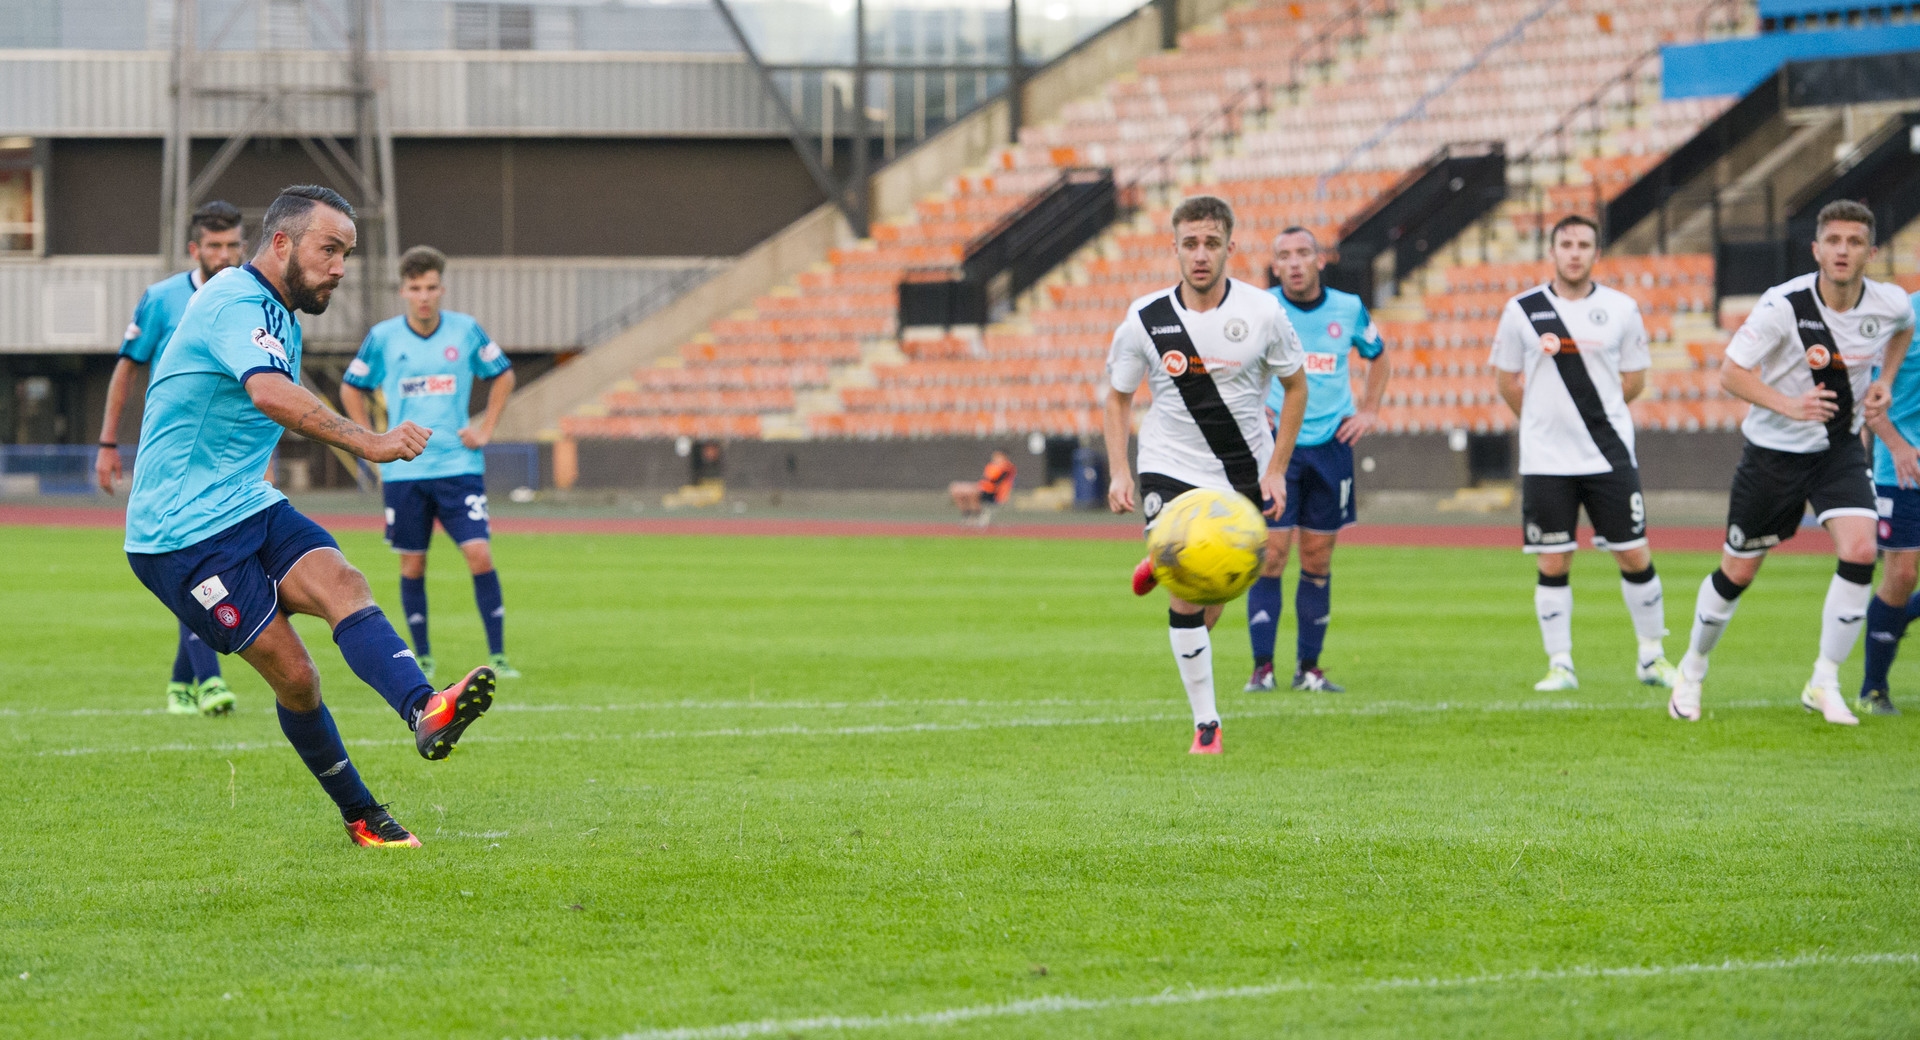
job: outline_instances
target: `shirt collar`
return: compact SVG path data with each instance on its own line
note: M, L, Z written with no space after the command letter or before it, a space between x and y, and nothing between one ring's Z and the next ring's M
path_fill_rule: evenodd
M1195 313L1185 304L1182 289L1184 281L1174 287L1173 299L1177 307L1182 311L1188 313ZM1227 277L1221 301L1213 310L1217 310L1224 306L1230 294L1233 278Z
M1303 312L1311 312L1317 309L1325 303L1328 297L1326 288L1323 283L1320 288L1317 296L1309 302L1303 303L1295 300L1286 294L1282 288L1280 294L1288 304Z
M273 285L254 264L248 263L241 268L254 277L272 296L274 300L290 313L291 311L277 289Z

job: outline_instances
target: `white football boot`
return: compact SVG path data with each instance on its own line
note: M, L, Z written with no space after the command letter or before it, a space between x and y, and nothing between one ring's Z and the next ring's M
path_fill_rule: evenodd
M1672 676L1672 691L1668 707L1669 715L1676 720L1693 722L1701 719L1701 706L1702 684L1701 680L1689 679L1680 669L1675 669Z
M1803 689L1800 700L1807 711L1820 713L1828 723L1849 726L1858 725L1859 720L1846 704L1838 689L1834 687L1817 685L1810 680Z
M1535 683L1533 688L1537 692L1556 692L1578 690L1579 683L1573 670L1562 665L1553 665L1546 677Z

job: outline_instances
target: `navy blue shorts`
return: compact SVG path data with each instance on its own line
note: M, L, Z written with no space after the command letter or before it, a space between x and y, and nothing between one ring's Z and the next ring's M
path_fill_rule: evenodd
M1883 551L1907 551L1920 550L1920 490L1886 485L1875 485L1878 546Z
M383 487L386 526L384 539L395 552L422 555L428 551L435 518L456 544L488 540L490 536L484 478L477 474L443 478L386 482Z
M1354 498L1354 460L1351 446L1335 439L1318 445L1297 447L1290 460L1286 476L1287 500L1281 518L1269 526L1281 528L1299 528L1318 533L1333 533L1356 522L1357 515Z
M234 654L249 647L275 615L279 605L278 585L301 558L318 549L339 548L326 530L282 501L196 544L166 554L127 553L133 572L197 637L220 654Z

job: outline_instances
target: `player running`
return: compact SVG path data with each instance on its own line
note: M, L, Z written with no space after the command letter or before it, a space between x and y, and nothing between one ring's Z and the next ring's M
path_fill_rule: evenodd
M243 257L242 215L236 206L216 199L199 207L192 215L187 251L196 266L149 286L142 295L126 333L108 387L95 467L98 484L110 496L123 472L118 447L118 432L134 369L148 367L166 345L191 297L206 281L223 270L240 264ZM231 712L236 699L223 678L218 655L184 624L179 624L176 657L166 693L169 714L221 716Z
M1876 496L1859 431L1865 417L1884 417L1890 398L1889 382L1901 371L1912 336L1914 305L1896 286L1865 279L1864 270L1874 251L1874 215L1866 206L1837 200L1819 211L1812 250L1818 270L1769 289L1728 344L1720 380L1727 392L1753 405L1742 424L1745 445L1732 482L1722 563L1699 587L1690 641L1668 708L1674 719L1699 720L1702 683L1708 671L1708 657L1771 548L1796 534L1808 504L1833 538L1839 560L1823 606L1818 655L1800 701L1834 724L1858 725L1839 688L1838 670L1851 651L1869 607L1875 556Z
M1339 530L1356 522L1352 444L1374 428L1391 369L1382 340L1360 297L1324 286L1320 278L1326 260L1312 231L1295 225L1280 232L1274 241L1271 269L1278 283L1268 291L1278 299L1304 347L1308 406L1296 449L1286 470L1286 508L1277 521L1269 521L1267 552L1261 574L1248 592L1247 609L1255 667L1245 692L1275 690L1273 657L1281 605L1281 583L1297 526L1300 544L1300 573L1295 596L1297 637L1292 689L1336 693L1345 689L1327 679L1319 663L1331 614L1330 563ZM1356 407L1348 375L1349 352L1356 350L1368 365L1362 404ZM1277 384L1268 391L1267 408L1277 414L1284 404L1284 394Z
M299 513L260 475L285 428L377 462L418 457L429 441L430 431L406 422L377 435L339 416L297 383L303 333L294 312L324 313L356 240L352 208L337 194L321 186L285 189L267 209L253 263L218 274L193 296L168 347L156 363L148 393L127 517L126 553L139 580L214 650L242 655L273 687L282 731L340 811L351 839L362 846L419 845L362 784L321 696L318 672L287 616L297 612L325 619L345 660L415 731L417 750L429 760L442 759L491 702L495 675L485 666L436 693L373 599L364 577L346 562L329 533Z
M1595 547L1610 550L1621 572L1621 591L1638 640L1635 676L1646 685L1672 686L1673 668L1665 658L1663 589L1652 562L1628 403L1643 391L1650 362L1648 338L1635 300L1590 278L1597 253L1597 225L1583 216L1571 215L1555 224L1549 236L1553 280L1518 294L1505 305L1489 356L1500 394L1519 419L1524 551L1537 557L1536 611L1549 664L1549 674L1533 687L1542 692L1578 689L1572 652L1570 572L1578 514L1583 507L1593 528Z
M491 555L483 454L516 382L507 356L468 314L442 310L446 256L430 246L409 248L400 261L401 290L407 312L373 326L344 376L340 399L349 418L371 429L367 392L383 392L390 426L410 421L437 434L417 459L389 462L381 467L388 544L400 555L402 605L422 671L430 680L437 670L429 642L425 578L427 557L435 518L462 551L469 569L495 675L515 679L521 674L509 666L504 647L504 607L500 582ZM474 379L491 379L485 412L477 422L470 420L469 405Z
M1234 218L1230 205L1214 196L1199 196L1183 201L1171 216L1180 284L1135 300L1113 338L1107 365L1110 388L1104 412L1104 432L1111 472L1109 507L1118 514L1135 509L1135 483L1127 454L1134 394L1144 380L1151 385L1152 402L1139 431L1140 506L1149 529L1165 504L1194 487L1234 491L1262 505L1270 520L1279 520L1287 504L1285 475L1306 408L1307 390L1302 347L1277 300L1252 285L1227 277ZM1191 754L1219 754L1220 718L1216 708L1209 631L1222 610L1170 597L1170 642L1196 724ZM1264 403L1270 380L1277 376L1286 391L1276 431L1268 424ZM1134 591L1142 596L1155 585L1148 559L1134 573Z
M1866 618L1865 668L1859 699L1860 709L1876 715L1899 715L1890 697L1888 675L1909 621L1920 614L1920 597L1915 596L1916 579L1920 576L1920 361L1909 351L1891 382L1891 397L1885 412L1869 416L1867 423L1877 437L1874 458L1879 549L1886 565L1877 595L1868 604ZM1908 298L1910 305L1920 310L1919 291Z

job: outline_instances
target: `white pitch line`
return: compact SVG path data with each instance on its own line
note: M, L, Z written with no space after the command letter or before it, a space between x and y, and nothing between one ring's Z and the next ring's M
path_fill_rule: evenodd
M566 742L577 743L725 738L802 737L839 737L902 734L972 732L1006 729L1128 725L1189 719L1186 713L1155 713L1135 715L1082 718L1039 718L818 727L794 725L754 728L731 727L689 731L646 731L630 733L480 734L465 739L465 743L498 744ZM1279 707L1271 710L1227 714L1227 721L1300 717L1376 717L1459 712L1484 714L1577 711L1655 711L1661 705L1650 703L1587 703L1567 701L1489 702L1483 704L1387 702L1350 706ZM106 754L237 753L280 749L282 742L173 743L131 747L75 747L34 751L32 757L71 757ZM344 740L348 747L410 746L411 739L362 739ZM1779 707L1785 702L1751 700L1720 703L1722 709ZM0 743L0 754L12 748Z
M1119 704L1160 705L1164 700L1137 700L1133 701L1053 699L989 700L963 699L882 699L863 701L701 700L685 699L672 701L596 704L541 704L497 703L492 711L541 713L550 712L612 712L670 710L707 711L732 710L775 710L818 711L877 710L922 707L1092 707L1111 708ZM0 718L20 717L138 717L170 715L165 709L80 708L76 709L0 708ZM328 702L333 714L385 713L392 709L369 705L339 705Z
M1892 952L1844 956L1812 954L1767 961L1736 960L1672 965L1598 967L1585 966L1453 977L1400 977L1344 983L1328 983L1299 979L1236 987L1168 990L1153 994L1104 998L1080 998L1066 995L914 1013L861 1016L825 1015L807 1018L740 1022L719 1025L640 1030L619 1035L618 1040L744 1040L755 1037L833 1031L942 1027L975 1021L1077 1012L1174 1006L1252 999L1302 992L1337 993L1440 990L1565 981L1660 978L1789 970L1808 967L1894 965L1920 967L1920 954Z

